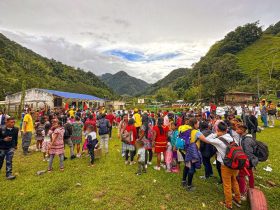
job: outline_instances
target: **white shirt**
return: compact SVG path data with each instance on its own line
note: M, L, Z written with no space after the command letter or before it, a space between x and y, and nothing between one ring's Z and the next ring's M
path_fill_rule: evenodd
M214 146L217 150L217 160L222 164L223 164L223 160L225 156L227 146L217 137L217 134L210 134L210 135L206 137L206 140ZM228 134L226 134L220 137L224 138L228 143L234 141L232 137Z
M145 148L143 147L144 148L139 148L137 154L138 155L140 156L138 162L145 162Z

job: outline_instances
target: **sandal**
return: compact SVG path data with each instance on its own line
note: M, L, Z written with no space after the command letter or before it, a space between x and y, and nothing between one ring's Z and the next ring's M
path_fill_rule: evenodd
M224 201L221 201L219 204L223 206L224 206L225 209L232 210L232 207L228 207Z

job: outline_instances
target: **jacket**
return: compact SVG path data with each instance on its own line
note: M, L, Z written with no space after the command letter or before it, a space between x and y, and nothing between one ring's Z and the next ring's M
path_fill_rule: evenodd
M259 161L258 162L258 157L255 156L254 153L256 149L257 145L257 144L254 139L253 139L251 135L246 135L241 138L241 145L244 152L248 157L250 163L250 167L256 167Z
M5 127L1 127L3 128L0 128L0 149L5 150L11 149L16 147L18 143L18 135L19 129L16 127L9 129ZM7 142L3 140L8 136L11 136L12 138L12 140Z

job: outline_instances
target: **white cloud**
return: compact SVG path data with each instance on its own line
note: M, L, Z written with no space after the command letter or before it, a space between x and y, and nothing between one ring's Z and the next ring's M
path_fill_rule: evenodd
M153 0L149 1L139 0L108 0L104 1L96 0L71 1L67 0L50 0L46 1L30 0L0 0L0 28L5 35L44 56L55 59L70 65L86 69L98 74L107 72L114 73L121 70L126 71L130 74L150 82L154 82L166 75L173 69L181 67L188 67L199 59L208 50L209 46L239 25L260 20L261 24L267 26L278 21L280 17L280 2L276 0L271 0L264 2L260 0L225 0ZM169 53L180 53L180 55L167 60L156 60L149 62L142 61L134 62L128 61L121 58L103 53L111 50L120 50L130 52L140 51L145 56Z

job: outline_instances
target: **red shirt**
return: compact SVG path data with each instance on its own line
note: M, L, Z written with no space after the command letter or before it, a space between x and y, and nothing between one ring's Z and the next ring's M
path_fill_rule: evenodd
M115 116L112 114L108 114L107 116L106 114L106 119L109 120L110 124L113 125L113 121L115 120Z
M132 132L132 137L133 137L131 142L130 143L130 144L135 145L135 144L137 137L137 131L135 126L134 125L130 125L126 127L126 131L129 132L133 131Z

